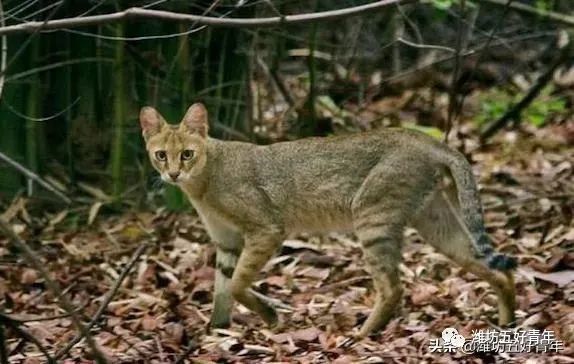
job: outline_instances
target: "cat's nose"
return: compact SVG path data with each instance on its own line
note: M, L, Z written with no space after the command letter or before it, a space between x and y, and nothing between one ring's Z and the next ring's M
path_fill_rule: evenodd
M176 172L169 172L168 174L173 181L176 181L180 174L180 172L178 171Z

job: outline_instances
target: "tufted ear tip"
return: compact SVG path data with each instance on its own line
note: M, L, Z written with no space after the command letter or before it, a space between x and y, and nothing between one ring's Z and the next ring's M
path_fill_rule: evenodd
M160 131L165 122L163 118L156 109L150 106L145 106L140 110L139 119L140 124L144 138L148 138L154 134Z
M207 137L208 127L208 113L206 107L201 103L193 103L188 109L181 123L182 126L192 133L196 133L203 137Z

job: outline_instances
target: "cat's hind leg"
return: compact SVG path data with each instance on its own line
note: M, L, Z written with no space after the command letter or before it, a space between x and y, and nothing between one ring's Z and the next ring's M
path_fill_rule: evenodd
M401 255L400 244L400 240L397 236L389 235L382 232L386 228L381 228L379 237L367 238L368 233L360 229L356 232L362 242L365 259L372 277L374 286L376 293L375 303L372 311L363 325L358 336L364 337L383 328L393 316L400 303L403 291L401 286L398 267Z
M371 313L360 330L360 336L366 336L384 327L392 317L401 300L402 290L399 273L399 265L402 260L401 250L403 241L403 234L407 219L413 214L436 183L436 178L428 178L436 175L434 166L430 164L416 163L417 158L406 158L402 156L389 156L373 168L353 198L352 205L353 222L355 233L361 242L367 266L371 273L376 291L375 304Z
M429 197L424 207L414 220L414 226L425 240L439 251L457 263L462 267L490 284L498 298L498 323L502 326L514 322L515 298L515 287L511 271L500 271L489 268L486 262L476 257L470 235L462 224L455 190L451 188L437 191Z

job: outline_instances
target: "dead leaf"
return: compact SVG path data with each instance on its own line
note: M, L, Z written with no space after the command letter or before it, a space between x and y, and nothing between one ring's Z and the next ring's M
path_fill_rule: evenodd
M311 342L317 340L322 331L314 327L309 328L280 334L274 335L271 338L274 342L283 344L288 342L291 339L295 341Z
M534 328L543 329L547 326L553 321L547 312L543 311L530 316L523 321L520 326L522 328Z
M88 221L88 225L92 225L95 220L97 216L99 211L104 204L104 203L100 201L93 203L89 211Z
M574 270L567 270L551 273L543 273L539 272L529 269L522 269L520 272L531 278L535 278L556 284L559 287L563 287L574 281Z
M292 336L294 340L308 342L315 341L322 332L322 331L314 327L310 327L310 328L299 330L291 333Z
M287 282L287 278L285 276L281 275L273 275L275 276L270 276L265 279L265 282L269 285L275 286L278 287L285 287Z
M112 199L109 195L99 188L89 185L83 182L78 182L78 187L89 194L96 198L97 200L104 201L111 201Z
M166 337L170 339L172 341L177 344L180 344L182 341L184 333L184 326L179 323L174 322L170 322L166 324L165 323L164 329Z
M158 323L157 319L151 316L147 315L142 318L141 323L142 329L145 331L153 331L158 327Z
M21 278L20 280L21 284L28 285L32 284L36 282L38 278L38 274L35 269L26 268L22 273Z
M413 304L418 306L423 305L430 303L435 296L439 289L435 285L424 283L418 283L413 287L410 298Z
M302 269L297 272L297 276L301 276L316 279L323 281L323 280L327 279L330 273L330 269L323 269L312 267L307 267Z

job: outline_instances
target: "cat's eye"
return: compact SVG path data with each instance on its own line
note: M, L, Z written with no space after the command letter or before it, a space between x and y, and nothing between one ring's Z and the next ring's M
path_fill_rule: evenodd
M167 156L166 151L160 150L155 152L155 158L156 156L157 160L162 161L162 162L167 160Z
M194 152L193 150L184 150L181 154L181 159L184 160L189 160L193 158Z

